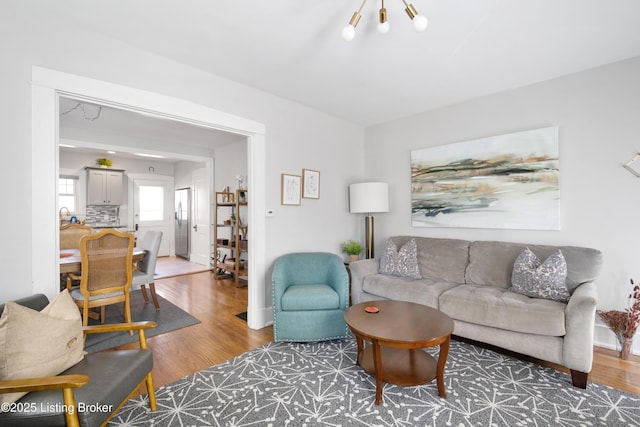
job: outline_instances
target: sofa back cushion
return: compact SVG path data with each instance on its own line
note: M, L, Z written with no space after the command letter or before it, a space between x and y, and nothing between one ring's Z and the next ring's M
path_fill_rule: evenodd
M414 237L417 244L417 256L420 273L422 277L436 278L455 283L464 283L465 277L465 271L468 261L469 241L464 240L421 237L405 236L396 236L391 238L398 248Z
M45 295L41 294L35 294L15 300L16 303L21 305L32 309L37 311L41 311L44 308L49 304L49 300ZM4 312L4 303L0 305L0 315Z
M466 284L497 286L505 288L510 287L514 263L520 253L527 247L541 260L547 259L554 251L560 249L567 263L567 287L571 293L579 285L585 282L595 280L599 274L602 261L602 253L595 249L571 246L535 245L505 242L485 241L475 241L470 243L469 256L469 264L466 271Z

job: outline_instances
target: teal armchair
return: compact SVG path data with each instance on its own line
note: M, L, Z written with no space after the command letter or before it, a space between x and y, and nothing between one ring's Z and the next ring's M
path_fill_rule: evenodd
M319 341L345 338L349 336L349 331L344 319L344 313L349 303L349 278L342 259L334 253L294 253L281 256L275 262L272 279L273 289L274 328L274 341L287 341L298 342Z

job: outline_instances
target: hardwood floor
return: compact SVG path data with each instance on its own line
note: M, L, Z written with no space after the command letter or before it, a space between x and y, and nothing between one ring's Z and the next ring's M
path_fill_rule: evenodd
M244 321L235 315L247 310L247 288L237 288L231 280L214 281L212 273L206 272L156 280L157 293L199 319L201 323L147 339L154 352L154 368L153 373L156 388L168 384L192 373L222 362L273 340L272 327L256 330L249 329ZM640 395L640 356L631 356L631 360L625 361L618 359L616 351L596 347L594 353L594 364L588 380ZM565 371L565 369L545 362L539 363ZM137 393L147 393L142 386Z
M201 323L149 338L148 343L154 354L154 362L153 375L156 388L173 382L190 374L230 359L247 351L261 346L273 340L272 327L259 330L248 329L246 322L235 315L246 311L247 303L247 287L237 288L232 280L215 281L211 272L204 272L156 280L156 292L163 297L199 319ZM137 344L130 344L118 348L134 348ZM145 387L140 387L137 393L146 393Z
M211 269L209 267L202 265L193 263L178 257L158 257L155 273L156 279L166 278L181 275L207 271Z

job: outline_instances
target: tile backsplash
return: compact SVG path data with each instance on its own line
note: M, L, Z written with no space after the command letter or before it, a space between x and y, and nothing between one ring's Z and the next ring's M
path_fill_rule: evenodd
M116 226L120 225L119 212L119 206L104 206L92 205L86 207L86 215L85 222L87 225L98 226Z

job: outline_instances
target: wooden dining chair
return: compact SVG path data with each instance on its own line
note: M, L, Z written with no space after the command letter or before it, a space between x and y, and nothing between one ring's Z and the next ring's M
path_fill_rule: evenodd
M89 312L90 308L100 307L101 314L100 319L103 324L105 320L105 306L113 304L123 302L125 323L131 323L129 290L131 286L133 265L132 257L134 241L133 234L120 232L112 229L83 237L80 242L81 266L81 276L70 275L72 279L80 279L80 287L72 289L71 294L74 301L83 312L83 325L88 325Z
M93 228L88 226L82 225L75 223L61 225L59 230L60 236L60 250L71 249L79 249L80 240L83 236L93 234ZM61 275L61 287L64 286L65 280L67 289L71 292L72 284L77 286L77 282L74 284L71 278L67 275Z
M60 226L60 249L79 249L80 240L83 236L93 234L93 228L88 226L82 225L75 223L71 223Z

